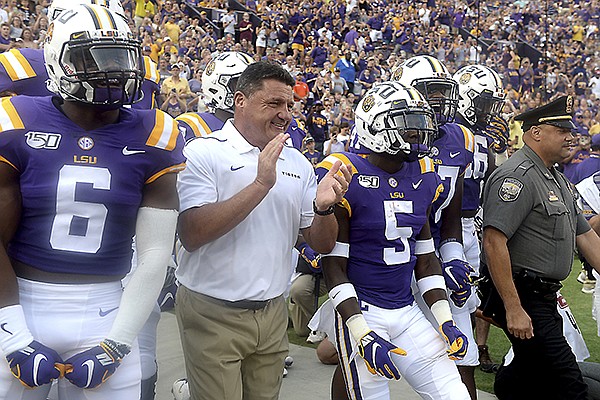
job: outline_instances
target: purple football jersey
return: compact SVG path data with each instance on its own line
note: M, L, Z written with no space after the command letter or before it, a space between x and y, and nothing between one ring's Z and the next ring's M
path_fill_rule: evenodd
M299 127L297 121L293 117L290 123L287 128L286 133L290 135L290 139L294 148L301 150L302 148L303 140L306 136L306 132Z
M45 67L43 50L39 49L34 49L24 48L22 49L14 49L0 54L0 92L10 92L16 94L31 96L48 96L53 94L47 88L46 82L49 78Z
M190 112L179 115L176 119L180 127L185 130L184 135L186 142L197 137L207 136L213 132L220 130L224 126L225 122L216 117L213 113L205 112L200 113L196 112Z
M471 211L479 208L481 200L482 183L485 178L489 167L488 162L488 155L491 150L489 149L494 140L487 136L482 132L478 131L474 131L474 138L475 142L473 160L472 164L470 164L465 172L464 180L463 203L462 209Z
M456 183L458 178L465 173L467 166L473 162L474 143L475 143L474 135L465 127L461 125L453 123L448 123L440 126L440 136L432 145L431 152L436 171L442 181L444 188L442 195L436 201L432 210L430 222L433 237L437 245L440 237L441 212L448 206L452 199L456 190Z
M401 170L393 174L389 174L371 164L367 159L352 153L332 154L318 165L316 171L320 180L337 159L353 166L353 177L342 205L348 209L350 217L350 253L347 266L348 277L356 289L359 299L386 309L395 309L411 304L414 300L411 289L411 282L416 260L415 249L416 239L427 220L427 210L442 189L440 180L436 173L431 159L425 158L417 162L405 163Z
M131 108L140 109L149 109L156 108L156 97L160 92L160 88L159 84L160 80L160 73L158 72L157 65L151 60L149 56L143 56L144 68L144 78L141 89L143 94L142 99L138 102L133 104Z
M600 155L594 153L590 153L589 157L578 164L576 164L575 170L573 176L573 183L576 184L580 182L584 179L594 174L600 170Z
M22 198L22 213L18 229L9 245L9 255L19 261L48 272L121 276L129 272L137 214L145 186L166 173L176 172L184 168L183 140L173 119L160 110L137 110L122 108L119 122L87 132L67 118L55 105L52 97L17 97L3 99L0 106L0 125L3 130L0 136L0 159L19 172Z

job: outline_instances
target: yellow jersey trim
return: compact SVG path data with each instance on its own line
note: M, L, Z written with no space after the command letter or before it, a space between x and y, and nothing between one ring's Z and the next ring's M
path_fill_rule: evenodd
M174 165L166 168L154 174L149 178L145 181L145 184L149 184L153 182L163 175L170 173L174 173L179 172L184 169L186 165L185 163L181 163L181 164Z

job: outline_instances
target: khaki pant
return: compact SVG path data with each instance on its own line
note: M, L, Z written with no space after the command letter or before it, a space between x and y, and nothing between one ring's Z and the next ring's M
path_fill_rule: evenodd
M290 315L295 332L298 336L305 337L309 335L310 331L308 327L308 323L312 317L316 310L314 305L315 299L315 276L310 274L304 274L297 277L292 283L290 291ZM320 278L319 296L323 295L327 292L324 278Z
M218 304L202 295L181 286L177 293L176 312L184 354L187 376L192 400L274 400L278 399L282 378L284 360L288 353L287 326L288 317L284 297L279 297L270 302L265 308L255 311Z

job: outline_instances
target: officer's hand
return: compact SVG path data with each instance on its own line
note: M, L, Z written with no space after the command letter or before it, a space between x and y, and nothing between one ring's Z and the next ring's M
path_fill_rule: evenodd
M63 361L56 351L36 341L34 341L26 347L11 353L6 356L12 374L26 387L33 388L49 383L54 379L58 379L62 373L59 366Z
M522 339L529 339L534 336L532 323L530 317L523 308L519 306L513 309L506 309L507 328L510 333L517 338Z
M108 379L116 370L125 354L120 354L109 347L105 340L98 345L75 355L65 361L66 369L65 376L71 383L78 387L85 389L91 389L97 387Z
M485 133L493 140L492 149L494 151L497 153L501 153L505 151L507 147L508 141L510 134L510 130L508 124L504 119L499 116L492 116L489 123L486 128Z
M303 259L308 263L311 272L316 273L321 273L321 258L320 254L316 252L305 242L298 246L299 248L300 254Z
M463 359L467 352L468 344L467 338L456 326L453 321L447 321L440 325L439 329L446 342L448 347L447 349L448 357L453 360L459 360Z
M360 339L358 346L359 354L364 360L368 370L374 375L379 375L387 378L399 380L401 375L391 358L391 353L393 353L404 356L407 354L404 350L396 346L392 343L382 338L371 330Z

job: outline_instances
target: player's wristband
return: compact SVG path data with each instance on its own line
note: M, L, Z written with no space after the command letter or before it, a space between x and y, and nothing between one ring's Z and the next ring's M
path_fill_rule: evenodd
M432 275L421 278L416 282L420 292L423 294L431 290L436 289L440 289L446 292L446 286L445 281L442 275Z
M323 211L318 210L315 199L314 201L313 199L313 210L315 214L321 216L325 216L333 214L335 210L335 205L333 205L329 206L329 208Z
M351 283L346 282L335 286L329 292L329 297L336 309L339 305L339 304L346 300L350 298L357 298L357 294L354 287Z
M349 243L337 242L336 240L336 243L334 247L330 253L324 254L321 255L321 258L326 257L338 257L349 258Z
M432 238L428 238L430 239L421 240L417 240L415 246L415 255L420 255L427 254L431 253L435 251L434 244L434 242Z
M12 305L6 307L0 308L0 347L5 354L10 354L26 347L35 340L27 326L22 306L20 305Z
M452 321L452 316L449 305L448 300L442 299L435 302L430 308L431 311L435 319L439 326L448 321Z
M357 343L360 343L361 338L371 331L363 315L361 313L350 316L346 322L346 324L352 336Z
M454 239L452 240L447 240L440 246L439 251L441 259L444 262L455 259L465 260L463 246L461 243Z

